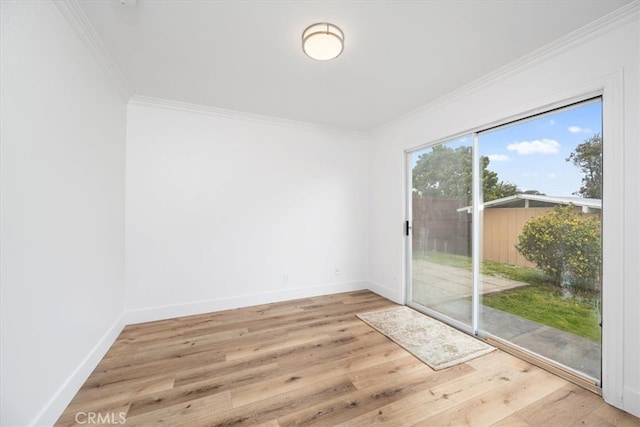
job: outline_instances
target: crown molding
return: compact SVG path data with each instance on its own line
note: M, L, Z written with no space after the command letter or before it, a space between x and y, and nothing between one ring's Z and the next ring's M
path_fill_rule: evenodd
M96 32L77 0L52 0L62 14L67 20L73 29L103 69L116 85L121 95L127 100L133 95L133 89L129 86L120 69Z
M168 109L208 115L222 118L246 121L285 127L301 129L350 137L360 138L364 138L368 137L368 133L359 131L299 121L252 113L248 113L220 108L182 102L146 96L134 95L129 101L129 105L137 105Z
M536 50L489 73L398 118L371 130L370 135L374 136L382 132L396 128L413 120L422 115L440 108L473 92L477 91L494 83L499 80L507 78L525 69L541 63L599 37L615 29L640 19L640 0L636 0Z

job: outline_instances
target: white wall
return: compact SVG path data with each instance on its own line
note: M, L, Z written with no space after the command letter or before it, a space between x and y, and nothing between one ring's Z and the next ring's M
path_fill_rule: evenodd
M2 2L1 6L1 134L1 372L0 425L51 424L102 356L101 352L117 331L123 308L124 244L124 145L126 133L126 102L53 2Z
M281 121L263 120L244 115L232 116L189 111L153 101L130 103L128 114L126 203L126 306L130 322L161 318L325 293L364 288L367 271L368 146L366 140L356 135L338 133Z
M1 237L1 418L1 425L51 424L111 343L126 320L133 322L365 287L402 302L404 297L404 150L522 112L614 74L623 80L623 130L617 142L625 152L618 168L625 181L616 208L626 237L619 244L623 266L617 290L623 297L623 345L615 349L621 361L617 374L624 380L607 399L638 415L640 406L640 338L639 233L637 215L640 210L640 143L639 31L637 18L623 27L578 40L480 84L462 90L399 123L379 130L370 141L359 136L244 115L228 116L164 107L141 101L126 108L119 91L51 2L0 2L1 10ZM127 135L126 204L125 208L125 131Z
M378 130L372 140L372 161L370 171L370 280L390 297L400 302L404 301L404 241L402 226L405 216L405 177L404 150L477 128L582 92L607 86L609 91L605 93L605 109L615 110L614 117L605 118L604 138L611 152L615 152L615 164L610 163L605 171L605 179L618 180L621 185L615 188L605 182L605 225L609 221L611 234L618 240L609 244L610 251L605 252L605 264L620 266L620 271L609 271L612 275L605 274L606 296L610 297L605 302L605 341L608 345L604 378L606 400L640 416L640 331L640 281L638 214L640 207L640 147L640 87L640 41L637 2L616 24L595 26L579 36L573 35L547 51L533 54L520 64L515 64L476 84L468 86L398 122ZM607 315L615 321L618 315L622 328L617 330L606 324ZM605 154L605 168L612 159ZM607 105L608 100L615 100L619 105ZM611 223L611 217L619 219L619 223ZM615 276L621 280L610 280Z

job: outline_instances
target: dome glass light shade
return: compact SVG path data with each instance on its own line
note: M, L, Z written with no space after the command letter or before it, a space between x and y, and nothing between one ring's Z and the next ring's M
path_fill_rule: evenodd
M344 33L336 26L329 23L316 23L306 28L303 33L302 38L302 46L305 54L314 59L323 61L333 59L337 57L342 53L344 46Z

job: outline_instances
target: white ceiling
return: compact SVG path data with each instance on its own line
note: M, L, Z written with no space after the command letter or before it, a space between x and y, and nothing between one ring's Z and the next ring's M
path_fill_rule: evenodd
M138 0L134 7L125 6L118 0L80 1L82 8L136 95L146 96L363 131L369 131L400 117L627 4L630 0L546 0L388 1L243 1ZM335 61L319 62L306 57L301 50L301 33L309 24L325 20L338 25L345 33L345 51Z

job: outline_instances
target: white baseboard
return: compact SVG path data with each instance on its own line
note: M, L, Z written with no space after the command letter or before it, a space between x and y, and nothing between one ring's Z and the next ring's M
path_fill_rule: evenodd
M118 336L126 325L124 322L124 315L121 315L112 325L74 371L71 374L40 412L29 425L33 426L54 425L57 420L64 411L78 391L113 344Z
M167 319L184 316L193 315L270 303L315 296L368 289L368 282L362 281L356 281L332 284L325 284L313 287L295 288L263 293L216 299L180 304L160 306L125 311L125 324L134 324Z
M637 417L640 417L640 390L635 389L628 386L625 386L623 390L623 410Z
M366 282L367 284L367 288L373 292L398 304L405 304L404 293L400 291L390 289L376 282L370 280Z

